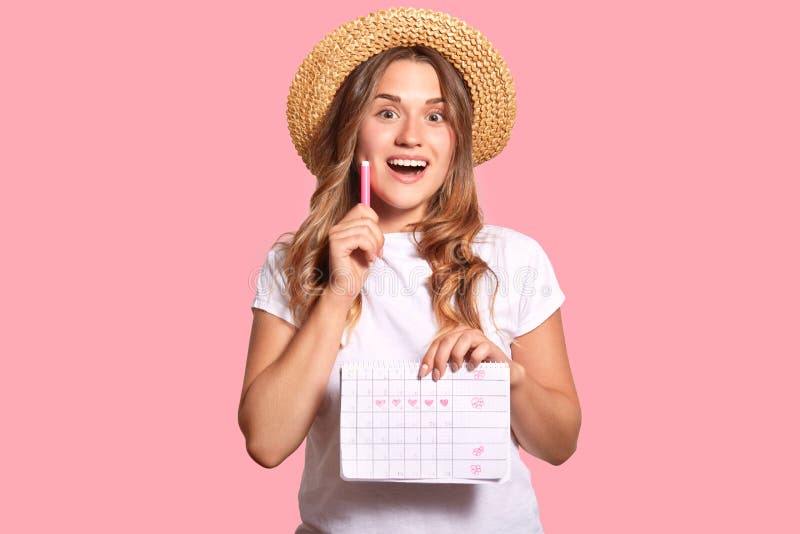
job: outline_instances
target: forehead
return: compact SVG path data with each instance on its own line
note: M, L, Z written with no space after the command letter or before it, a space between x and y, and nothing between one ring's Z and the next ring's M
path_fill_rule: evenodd
M434 68L428 63L409 60L399 60L391 63L384 72L377 86L377 93L385 93L398 96L403 100L420 99L424 100L441 97L441 91L438 77Z

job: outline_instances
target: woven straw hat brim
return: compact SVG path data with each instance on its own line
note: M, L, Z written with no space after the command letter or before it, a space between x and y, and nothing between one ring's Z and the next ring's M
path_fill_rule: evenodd
M473 164L478 165L492 158L501 152L509 140L516 116L516 94L512 78L506 63L493 46L481 33L461 20L446 14L429 10L409 8L398 8L375 12L342 25L322 39L302 62L291 84L287 105L287 120L292 141L305 164L309 166L310 141L316 133L338 89L348 75L362 62L387 49L402 46L424 45L437 50L461 73L469 89L473 103Z

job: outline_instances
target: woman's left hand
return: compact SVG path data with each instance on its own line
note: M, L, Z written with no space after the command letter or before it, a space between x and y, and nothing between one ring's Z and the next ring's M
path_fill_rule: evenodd
M422 360L419 373L419 379L432 372L434 382L443 376L448 363L453 371L459 369L467 359L467 368L471 371L482 361L508 363L510 367L511 385L514 386L524 376L524 368L520 365L515 363L495 344L489 340L481 330L465 326L460 326L434 340Z

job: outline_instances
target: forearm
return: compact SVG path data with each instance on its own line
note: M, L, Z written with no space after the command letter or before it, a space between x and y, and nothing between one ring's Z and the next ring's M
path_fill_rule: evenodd
M350 303L325 289L307 320L296 333L281 356L257 376L247 391L240 406L239 423L246 438L248 453L260 464L270 468L278 465L302 443L324 398L330 374L338 352L342 333L346 325L346 318Z
M546 388L533 377L527 375L522 365L512 363L511 410L511 425L518 442L529 453L554 465L558 465L566 461L575 452L581 421L581 414L578 402L559 391Z

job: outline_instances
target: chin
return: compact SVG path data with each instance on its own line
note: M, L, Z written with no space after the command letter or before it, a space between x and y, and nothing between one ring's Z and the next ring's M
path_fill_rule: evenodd
M421 202L405 202L399 201L395 202L391 201L383 201L386 205L397 210L401 210L406 211L416 209L423 203Z

